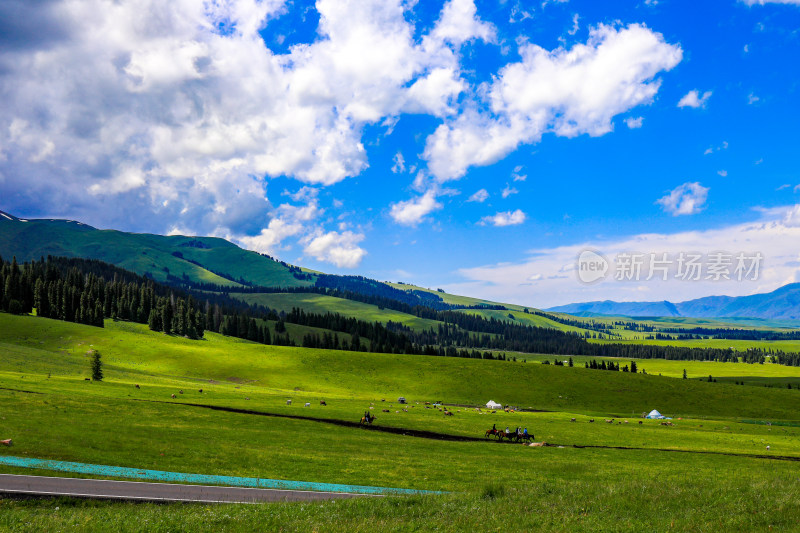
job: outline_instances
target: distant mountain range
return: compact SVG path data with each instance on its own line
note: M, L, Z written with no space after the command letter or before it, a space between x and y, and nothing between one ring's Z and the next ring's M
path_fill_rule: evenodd
M599 301L570 304L549 308L548 311L559 312L582 316L603 315L637 317L677 317L722 318L728 317L791 320L800 320L800 283L792 283L784 286L772 292L739 297L721 296L712 296L676 303L667 301L653 302L631 302Z

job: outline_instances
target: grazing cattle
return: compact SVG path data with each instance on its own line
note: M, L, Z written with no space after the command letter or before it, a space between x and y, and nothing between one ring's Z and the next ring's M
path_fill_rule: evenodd
M286 405L290 405L292 404L292 400L290 399L286 401Z
M6 446L12 446L12 439L8 439L4 440L0 440L0 443Z
M304 407L310 407L311 404L309 403L305 403Z
M451 411L444 411L444 414L447 416L453 416L453 412Z
M383 409L382 412L387 413L391 412L390 411L389 409Z
M624 423L627 424L629 423L628 420L624 420Z
M643 421L640 420L638 423L641 425L643 424Z
M571 418L571 422L576 422L576 418Z
M198 393L199 392L201 395L203 393L203 389L199 389Z
M249 397L245 397L245 400L250 400L250 398Z
M183 394L183 391L181 390L178 391L180 392L178 393Z
M139 384L135 384L135 388L137 389L141 389L140 388Z
M596 420L593 419L590 419L589 422L592 423Z
M613 419L611 420L606 419L605 422L609 424L613 424L614 420Z
M320 405L323 406L327 406L326 402L323 399L321 402L320 400Z
M172 395L171 393L171 398L174 399L176 399L176 395L173 393Z

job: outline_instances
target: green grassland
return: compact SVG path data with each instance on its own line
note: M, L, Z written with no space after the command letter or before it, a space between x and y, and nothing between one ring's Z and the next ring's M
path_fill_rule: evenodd
M300 308L308 312L322 314L330 312L370 322L380 322L384 324L390 321L402 324L416 330L426 330L439 327L440 322L433 320L421 318L405 313L388 309L382 309L374 305L346 299L312 293L242 293L235 296L248 304L264 305L275 310L289 312L293 308Z
M271 530L366 531L540 529L568 531L695 530L791 530L800 519L800 462L767 460L754 455L800 456L800 427L742 423L742 419L799 420L800 391L742 386L529 363L317 350L260 345L209 333L205 340L193 341L150 331L143 325L108 320L104 329L40 318L0 314L0 438L14 438L14 447L0 449L3 454L186 472L451 491L447 495L256 506L135 505L97 502L0 499L0 529L16 531L188 531L211 528L227 531ZM378 417L375 425L480 437L491 424L528 427L537 439L564 446L540 448L485 442L450 442L332 425L324 420L355 420L369 407ZM216 411L183 404L190 403L229 407L319 419L305 420ZM496 412L464 406L483 405L488 399L550 412ZM105 381L88 382L90 351L103 353ZM671 427L633 417L654 407L675 418ZM742 369L796 376L796 368L741 364ZM452 404L453 417L424 403L435 399ZM576 448L571 445L628 447L632 449ZM395 400L400 394L410 399L405 411ZM26 473L21 469L2 467L0 473Z
M406 291L411 290L427 292L439 296L443 302L454 305L466 307L480 305L499 305L496 302L465 296L455 295L428 288L426 288L407 283L389 282L384 283L398 289ZM502 304L510 309L522 311L525 307L512 304Z
M583 334L588 330L584 328L580 328L558 322L542 316L517 310L486 310L464 309L459 311L472 315L479 316L488 319L494 318L494 319L519 325L555 329L563 331Z
M630 365L631 361L635 361L639 370L644 369L648 374L665 376L673 378L682 378L685 369L688 379L707 379L709 375L720 381L730 382L743 381L748 385L771 385L785 387L787 383L800 387L800 368L774 364L767 362L763 364L731 363L722 363L707 361L688 361L657 359L601 358L585 356L572 356L573 362L576 367L584 367L585 363L593 359L599 362L603 360L618 363L622 366ZM508 352L507 356L515 356L530 363L538 364L546 360L552 363L557 359L563 362L568 361L570 357L547 355L514 353Z

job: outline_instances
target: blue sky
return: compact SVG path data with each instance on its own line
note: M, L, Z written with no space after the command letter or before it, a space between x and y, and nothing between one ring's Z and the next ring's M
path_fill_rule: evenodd
M668 0L627 2L449 0L445 2L232 0L215 2L87 1L79 5L53 0L32 5L20 0L0 1L0 209L25 217L62 217L129 231L216 235L310 268L409 282L492 299L544 307L576 301L685 299L712 294L751 294L798 280L800 230L798 140L800 67L800 2L690 2ZM575 258L587 247L612 257L621 252L760 252L766 257L758 279L745 282L657 282L581 284L574 274Z

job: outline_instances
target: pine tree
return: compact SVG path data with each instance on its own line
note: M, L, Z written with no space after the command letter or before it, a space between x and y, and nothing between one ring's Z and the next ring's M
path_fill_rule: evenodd
M166 334L170 334L172 331L172 308L171 303L169 299L165 299L163 303L162 310L162 314L161 321L162 329Z
M102 365L101 356L100 352L95 350L93 354L91 365L92 376L92 380L97 381L102 381L103 377Z
M150 314L148 318L148 326L150 330L155 331L161 331L162 329L160 321L160 314L157 309L151 309Z

